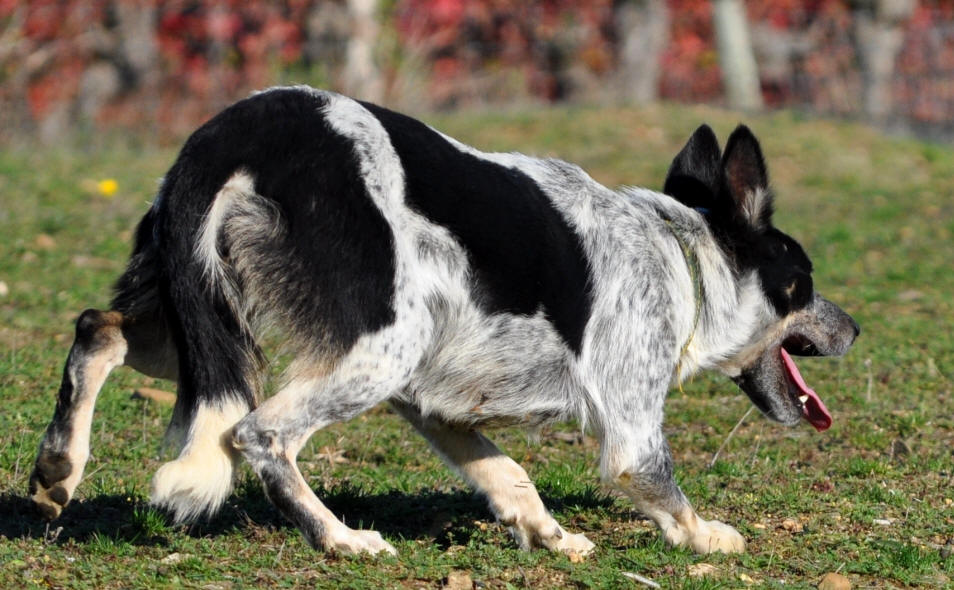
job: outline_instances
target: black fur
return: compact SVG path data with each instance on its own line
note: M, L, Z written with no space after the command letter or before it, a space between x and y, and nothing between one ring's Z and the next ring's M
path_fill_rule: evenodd
M223 359L213 364L181 367L177 411L195 410L197 391L209 402L221 395L240 395L252 408L256 392L250 391L247 376L252 364L259 362L258 348L219 292L213 299L204 295L208 287L194 254L198 229L217 192L236 170L247 170L256 181L255 192L274 204L279 235L267 243L253 244L248 253L261 280L275 287L265 296L271 308L281 310L295 320L281 326L310 342L322 342L336 350L347 350L360 335L380 328L393 322L393 238L386 221L365 192L350 141L334 133L319 113L325 102L317 96L294 91L277 90L241 101L219 114L189 137L159 194L154 232L165 264L159 281L167 309L177 310L167 318L182 359ZM128 299L128 290L142 281L138 265L120 280L116 301ZM228 235L219 246L228 258ZM242 289L242 276L232 276L233 281Z
M461 152L435 131L417 120L368 103L362 103L384 126L406 172L406 198L409 205L435 223L448 227L467 251L476 275L472 283L477 300L485 311L532 315L542 307L568 346L578 355L582 345L583 332L590 315L591 279L580 239L535 182L522 172Z

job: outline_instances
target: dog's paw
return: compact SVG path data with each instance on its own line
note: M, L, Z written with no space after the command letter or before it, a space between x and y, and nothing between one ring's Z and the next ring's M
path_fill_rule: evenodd
M29 493L34 504L40 513L45 519L52 520L58 517L70 500L80 477L74 471L72 463L66 455L58 454L41 454L29 479Z
M329 552L352 555L362 553L367 553L374 555L381 553L385 553L396 556L398 551L376 531L370 530L356 530L345 527L341 527L333 533L326 535L322 542L324 549Z
M703 554L719 552L726 553L740 553L745 551L745 539L731 526L716 520L706 521L699 518L697 529L689 539L689 545L695 552Z
M562 537L547 545L548 549L565 553L569 555L574 554L583 557L592 552L596 545L588 539L581 533L569 533L561 528Z
M552 520L544 525L530 526L525 522L510 523L509 529L512 536L524 551L539 548L569 554L576 554L582 557L594 550L595 545L581 533L573 534L566 531L556 521Z
M215 514L231 493L234 467L231 460L227 455L221 453L217 455L210 454L206 457L190 456L165 463L154 475L151 487L150 500L153 505L169 511L176 523L190 522L204 514L209 515Z

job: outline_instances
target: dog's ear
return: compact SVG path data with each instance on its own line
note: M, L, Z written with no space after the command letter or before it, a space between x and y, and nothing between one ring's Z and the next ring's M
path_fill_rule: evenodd
M753 133L745 125L739 125L729 138L722 161L722 167L727 189L734 203L735 212L738 218L758 230L764 229L770 225L773 209L772 194L769 188L767 171L760 146Z
M688 207L703 209L713 208L722 183L722 166L720 160L721 153L718 141L712 129L707 125L703 124L695 131L686 144L674 159L669 169L665 182L663 192L675 198Z

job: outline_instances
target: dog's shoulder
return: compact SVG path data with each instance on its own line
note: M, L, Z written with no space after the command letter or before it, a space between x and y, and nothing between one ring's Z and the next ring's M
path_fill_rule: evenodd
M485 154L445 135L418 120L375 105L361 103L385 130L403 168L406 205L430 222L447 229L466 251L473 278L471 289L476 301L485 311L532 315L542 308L570 347L579 352L590 304L590 279L587 259L581 237L555 202L551 189L544 182L548 167L545 161L526 156Z

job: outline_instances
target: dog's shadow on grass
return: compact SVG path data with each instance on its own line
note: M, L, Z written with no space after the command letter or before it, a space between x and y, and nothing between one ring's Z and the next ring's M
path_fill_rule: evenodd
M144 504L125 495L107 494L71 502L56 521L48 521L42 518L30 499L25 495L5 493L0 495L0 535L8 539L19 538L42 539L48 543L62 543L67 541L88 542L98 537L112 542L127 542L138 545L166 545L168 541L148 528L144 515L149 514Z
M369 493L343 485L330 490L318 489L317 494L334 514L344 517L347 525L356 528L371 528L390 538L426 539L440 546L465 545L480 530L475 521L494 522L483 498L468 490ZM0 535L9 538L40 538L50 543L63 543L71 540L83 543L99 538L114 542L145 546L163 546L170 544L170 532L176 530L168 517L139 500L122 495L103 495L71 502L57 520L50 522L43 520L26 495L0 494ZM270 503L258 485L240 485L217 516L177 529L193 537L222 536L240 531L265 530L285 530L293 534L294 528ZM543 489L540 494L548 508L555 512L566 509L593 510L615 513L611 518L627 518L610 497L590 488L583 492L559 495Z

